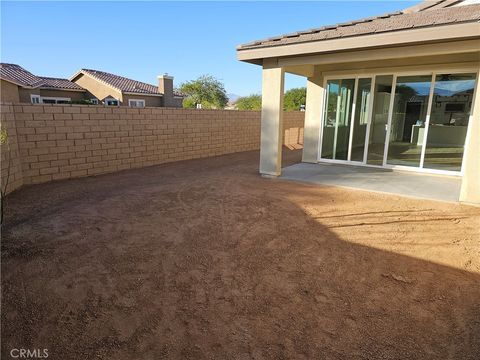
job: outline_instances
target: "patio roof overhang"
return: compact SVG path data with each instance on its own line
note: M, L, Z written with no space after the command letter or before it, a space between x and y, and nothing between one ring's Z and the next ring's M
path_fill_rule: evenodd
M434 74L438 71L475 73L477 78L480 71L480 4L464 5L454 8L449 6L463 3L461 0L438 0L421 3L425 6L445 6L440 10L420 10L413 14L406 10L399 13L311 30L258 41L237 47L237 56L240 61L262 65L262 107L260 173L267 176L279 176L281 172L281 156L284 78L285 72L307 77L304 135L303 162L318 163L320 140L319 133L325 98L326 79L334 77L370 77L374 74ZM480 144L479 128L480 124L480 92L476 90L472 104L471 121L465 144L464 170L460 199L465 202L480 203L480 165L478 159Z
M287 72L302 76L309 77L313 76L316 67L324 71L339 69L363 69L379 67L388 67L442 63L469 62L480 62L480 26L478 22L435 27L360 36L312 42L255 48L237 49L237 60L259 65L263 65L265 61L275 62Z
M282 58L302 57L302 62L306 62L315 63L317 59L320 60L322 55L329 55L343 53L349 53L369 50L390 49L396 52L398 47L408 47L422 45L430 45L429 47L432 51L438 47L438 43L462 41L464 50L478 51L479 47L480 31L480 24L477 22L464 23L410 30L397 31L375 34L356 36L351 37L281 45L250 48L237 48L237 55L238 60L260 65L263 63L263 59L270 58ZM478 40L470 42L468 47L465 40ZM443 52L440 48L437 52Z
M320 66L327 71L332 69L332 64L337 64L339 68L345 68L345 63L359 63L360 68L372 67L371 62L380 59L388 63L381 63L386 66L398 66L402 64L399 59L417 58L411 64L428 64L430 60L421 58L447 55L446 62L459 61L480 61L480 1L442 0L430 0L413 7L394 13L293 33L250 42L237 47L237 56L238 60L259 65L275 62L287 72L305 76L312 76L314 66Z

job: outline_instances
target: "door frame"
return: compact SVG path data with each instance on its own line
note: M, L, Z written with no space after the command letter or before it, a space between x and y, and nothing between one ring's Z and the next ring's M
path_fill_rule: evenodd
M474 93L477 91L480 84L479 77L479 66L451 64L447 65L437 65L413 67L404 67L388 69L372 69L368 71L333 71L324 73L323 84L324 91L323 94L322 109L320 119L319 143L317 154L317 162L324 162L338 164L344 164L377 168L444 175L459 176L463 176L464 171L463 167L465 156L464 150L461 171L443 170L423 168L425 156L427 139L434 93L436 75L440 73L458 74L459 73L472 73L476 75L474 89ZM431 75L431 80L430 89L425 126L424 139L421 152L420 167L413 167L401 165L393 165L387 164L389 141L390 135L397 78L400 76L415 76L418 75ZM350 134L347 160L325 159L321 157L326 103L328 94L327 87L328 80L342 80L345 79L355 79L355 84L350 123ZM391 97L389 105L389 110L386 128L385 143L383 158L383 162L381 166L377 165L367 164L368 146L372 120L376 77L384 75L393 75ZM353 124L355 113L356 101L356 97L358 86L358 79L371 78L370 100L367 118L368 118L365 141L363 162L351 161L351 155ZM473 111L475 106L480 106L480 104L472 103L469 116L469 123L467 129L467 136L468 136L473 118Z

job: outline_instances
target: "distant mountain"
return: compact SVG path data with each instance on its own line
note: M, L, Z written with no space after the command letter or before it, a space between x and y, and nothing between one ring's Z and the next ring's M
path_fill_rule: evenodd
M456 94L461 94L466 91L473 93L473 85L465 82L465 84L461 83L456 86L452 86L452 85L448 83L444 85L437 83L435 87L435 91L436 95L445 96L452 96ZM420 83L417 84L413 83L407 83L408 87L412 88L418 95L423 96L428 96L430 89L430 84Z
M241 96L236 94L230 93L228 93L227 96L229 100L229 103L235 103Z

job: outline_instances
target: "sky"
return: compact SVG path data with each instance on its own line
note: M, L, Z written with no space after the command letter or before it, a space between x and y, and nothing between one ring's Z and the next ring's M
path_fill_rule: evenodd
M263 38L390 12L414 5L419 1L315 1L299 2L283 1L239 2L235 1L195 2L166 2L162 1L138 2L116 1L98 2L80 2L66 1L44 2L1 1L1 62L19 64L36 75L68 78L83 67L105 71L153 84L157 83L157 75L165 73L174 76L175 86L205 74L213 75L225 84L227 92L243 96L261 92L261 66L240 62L236 58L236 45ZM305 86L306 79L298 76L286 75L285 88Z

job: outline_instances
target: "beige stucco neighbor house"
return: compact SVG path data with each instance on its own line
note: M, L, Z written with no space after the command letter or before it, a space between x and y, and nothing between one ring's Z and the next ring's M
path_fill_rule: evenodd
M237 49L237 56L239 60L263 66L262 111L260 173L277 177L281 172L281 139L284 72L307 77L307 93L304 136L303 162L326 162L462 176L460 201L480 204L480 92L478 88L480 61L480 0L441 0L423 2L413 7L394 13L294 33L240 45Z
M0 77L1 81L0 88L0 97L2 102L25 103L48 103L55 104L68 103L74 101L80 101L88 98L87 90L67 79L38 76L31 73L22 67L16 64L0 63Z
M70 78L71 81L86 89L107 106L154 107L182 107L184 97L173 89L173 77L166 75L158 76L158 86L153 85L134 80L99 70L82 69Z

